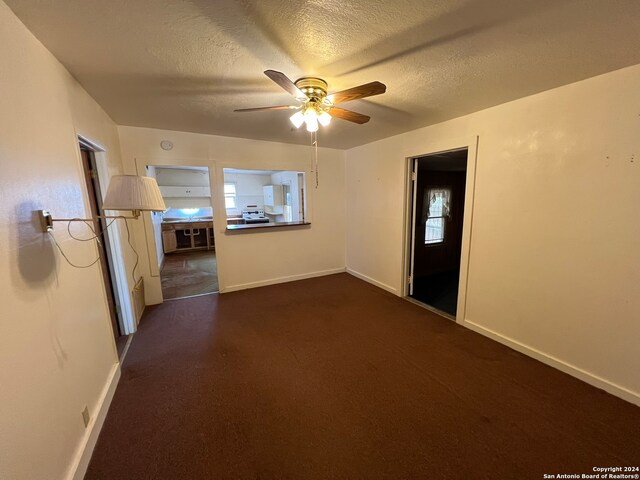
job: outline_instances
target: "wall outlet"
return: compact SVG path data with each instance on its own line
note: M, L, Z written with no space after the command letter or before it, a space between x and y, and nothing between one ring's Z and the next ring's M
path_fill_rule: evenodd
M89 411L87 406L85 406L82 412L82 415L84 423L85 428L88 426L90 419Z

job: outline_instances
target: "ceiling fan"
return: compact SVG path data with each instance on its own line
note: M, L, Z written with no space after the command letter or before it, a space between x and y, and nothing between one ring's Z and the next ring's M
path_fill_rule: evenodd
M322 79L315 77L303 77L293 82L287 76L280 72L272 70L265 70L265 75L298 100L300 105L261 107L256 108L238 109L234 112L250 112L272 110L297 110L290 118L296 128L300 128L301 124L306 123L307 131L314 132L318 130L319 124L326 127L330 122L332 117L338 118L359 124L363 124L369 121L370 117L356 112L336 107L335 105L354 100L385 93L387 87L380 82L376 81L334 93L328 93L328 83Z

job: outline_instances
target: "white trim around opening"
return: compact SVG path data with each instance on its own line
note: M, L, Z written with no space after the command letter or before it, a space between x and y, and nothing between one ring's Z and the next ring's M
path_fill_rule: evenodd
M457 306L456 323L463 324L466 312L466 297L468 281L473 213L473 205L475 194L476 166L479 136L474 136L466 139L451 139L425 144L419 152L405 156L405 170L404 211L404 222L403 263L401 284L402 288L401 296L407 298L409 294L408 278L411 273L413 212L412 176L414 159L435 154L458 150L467 149L467 173L466 177L461 259L458 297Z
M116 221L109 227L110 231L108 246L110 250L115 278L115 289L119 304L121 309L119 317L121 323L122 335L128 335L136 332L136 323L127 275L126 267L124 262L122 240L123 239L118 221ZM93 151L98 172L98 180L102 195L106 194L110 177L108 166L108 158L105 148L81 135L77 134L78 144L88 147ZM107 214L117 214L117 212L107 212Z

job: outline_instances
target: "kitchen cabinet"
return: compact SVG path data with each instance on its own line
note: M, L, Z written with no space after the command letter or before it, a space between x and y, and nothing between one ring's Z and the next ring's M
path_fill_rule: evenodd
M192 228L191 233L192 244L192 248L209 248L208 241L208 228L204 227L205 228Z
M177 251L183 251L203 249L215 249L213 222L199 222L185 222L163 223L162 227L163 249L165 253L169 253Z
M192 244L191 229L177 229L175 232L176 238L177 250L185 250L194 248Z
M162 185L164 186L159 186L162 196L167 198L178 197L186 198L193 197L210 197L211 195L209 187L203 186L170 186Z
M177 250L177 239L175 230L162 231L162 237L163 249L164 253L169 253L173 252Z
M267 185L263 187L264 205L273 207L282 206L283 204L283 189L282 185Z

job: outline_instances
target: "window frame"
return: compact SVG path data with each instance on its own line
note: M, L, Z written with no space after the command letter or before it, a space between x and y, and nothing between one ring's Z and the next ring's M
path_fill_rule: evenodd
M225 204L225 210L237 210L238 208L237 182L223 182L223 196ZM230 194L225 191L225 187L228 185L233 185L233 194ZM227 205L227 198L233 198L234 207L228 207Z
M426 218L424 224L424 243L425 247L432 247L444 245L446 241L447 223L448 215L441 215ZM442 227L442 240L430 241L426 240L427 230L427 222L431 219L442 219L443 222ZM449 191L449 204L452 204L453 195L453 191L451 186L440 186L434 185L432 186L426 186L426 191L428 197L429 191L438 190ZM424 213L425 217L427 216L426 210Z

